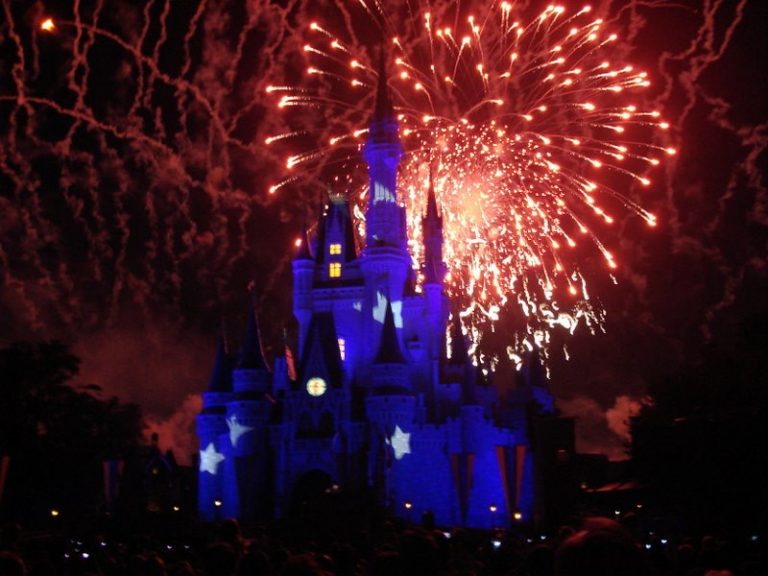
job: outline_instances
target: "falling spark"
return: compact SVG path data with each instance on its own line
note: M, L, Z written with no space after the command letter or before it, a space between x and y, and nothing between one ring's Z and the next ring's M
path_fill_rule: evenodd
M56 26L54 20L51 18L46 18L46 19L42 21L40 25L40 29L47 32L51 32L55 30Z

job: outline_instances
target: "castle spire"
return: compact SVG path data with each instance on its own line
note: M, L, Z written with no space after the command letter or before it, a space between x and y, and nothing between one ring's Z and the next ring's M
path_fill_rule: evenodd
M443 218L439 215L434 187L433 166L430 160L429 171L429 186L428 190L426 212L422 220L422 235L424 246L424 256L423 269L426 284L441 284L446 274L446 267L443 261Z
M377 72L378 76L376 99L373 118L374 122L394 118L394 111L388 89L386 65L386 50L383 43L379 52L379 59Z
M223 333L219 338L214 366L209 381L208 392L214 392L219 393L232 391L231 368L228 352L226 338Z
M308 228L305 220L302 225L302 232L300 240L301 243L293 260L312 260L312 256L310 246Z
M369 169L370 189L366 219L366 247L382 246L395 247L405 252L407 245L404 210L397 201L397 170L403 151L398 132L398 123L391 99L387 82L386 51L382 45L379 53L378 80L375 105L369 127L369 133L363 151Z
M386 60L387 55L385 47L382 45L379 52L379 60L378 64L376 98L372 117L370 122L368 143L385 144L398 147L397 162L402 152L399 141L397 120L390 94L388 83Z
M245 338L242 344L236 368L244 370L256 370L269 371L262 349L261 337L254 305L253 291L250 299L248 319Z
M442 219L438 213L436 198L434 189L433 168L433 164L430 158L429 171L429 182L426 213L424 219L431 220L435 220L440 222L442 226Z

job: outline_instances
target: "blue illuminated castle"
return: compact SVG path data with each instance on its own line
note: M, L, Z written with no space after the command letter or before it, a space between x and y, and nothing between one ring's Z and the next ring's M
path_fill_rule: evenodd
M471 362L458 315L452 317L443 282L447 270L442 257L442 220L431 183L422 223L424 247L423 282L419 291L407 246L405 208L397 200L396 174L403 151L398 136L398 126L384 79L380 81L364 154L370 176L365 245L359 252L348 205L342 197L332 195L312 243L307 237L293 260L293 308L299 329L295 368L289 358L277 357L271 369L262 352L258 327L253 310L249 314L246 334L238 354L231 357L221 343L212 376L196 426L200 444L199 515L206 520L230 516L248 520L284 516L301 495L319 489L371 494L398 516L416 519L428 511L438 524L489 527L528 521L534 513L535 460L530 441L530 415L553 410L538 363L524 368L515 385L501 392Z

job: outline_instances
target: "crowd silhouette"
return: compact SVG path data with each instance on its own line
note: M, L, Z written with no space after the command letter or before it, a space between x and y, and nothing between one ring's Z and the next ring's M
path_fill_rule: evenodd
M345 534L322 531L313 534L288 523L242 529L234 518L184 531L184 535L169 533L135 534L112 537L96 533L85 537L53 532L26 532L13 522L3 528L0 550L0 576L367 576L755 576L765 573L760 536L740 537L729 540L711 536L693 537L637 534L632 525L603 517L586 517L575 526L563 526L554 534L527 534L498 530L490 532L432 527L428 521L419 526L385 518L366 529L354 529Z

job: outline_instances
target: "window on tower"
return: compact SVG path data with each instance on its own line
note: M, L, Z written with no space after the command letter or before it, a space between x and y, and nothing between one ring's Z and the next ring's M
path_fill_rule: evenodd
M344 338L340 337L338 339L338 344L340 353L341 361L345 360L346 351L345 340Z
M390 190L383 184L377 181L374 184L374 193L373 197L374 201L374 205L380 202L394 203L396 199Z
M329 265L329 278L341 278L341 262L331 262Z
M329 247L329 254L332 255L340 255L341 253L341 244L339 243L331 243Z

